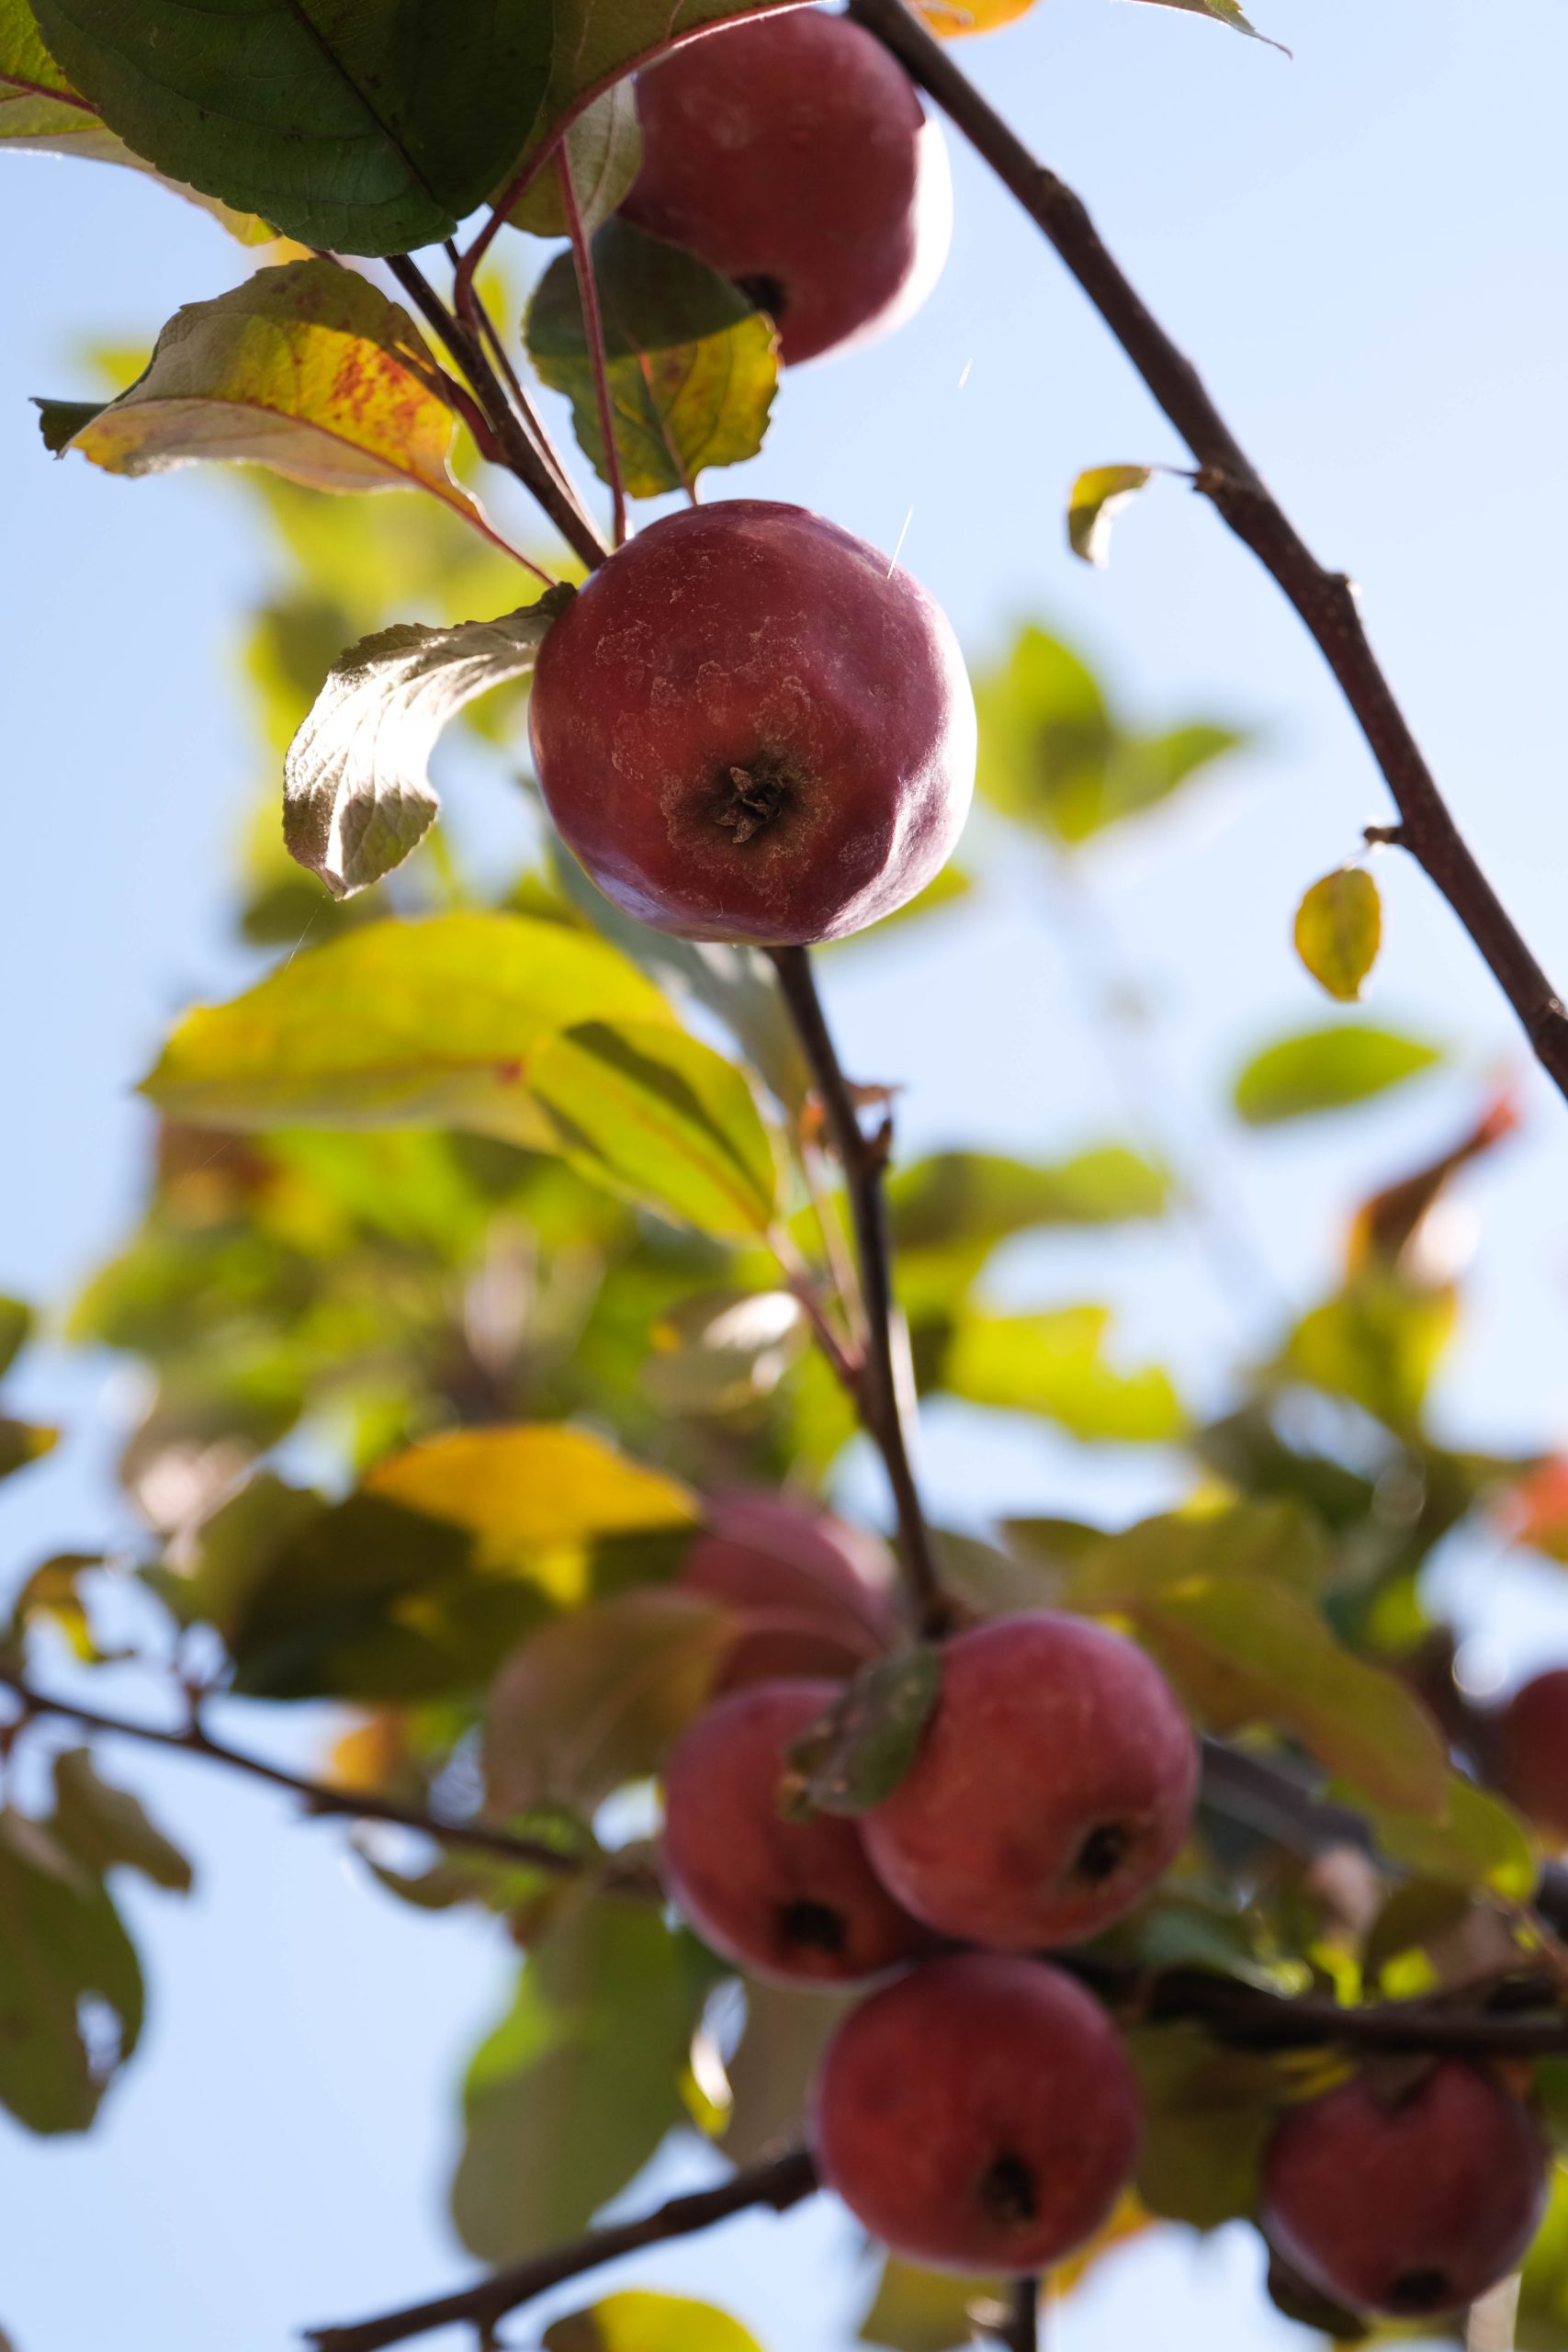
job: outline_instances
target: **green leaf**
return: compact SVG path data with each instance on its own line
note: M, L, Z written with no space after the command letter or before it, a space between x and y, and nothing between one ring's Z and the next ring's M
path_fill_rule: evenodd
M270 221L302 243L357 254L391 254L445 239L504 176L525 143L548 78L550 16L532 0L405 0L396 10L355 6L351 0L256 0L194 10L178 0L38 0L38 20L51 53L118 134L161 171Z
M1004 1523L1009 1544L1027 1560L1037 1560L1070 1607L1119 1606L1134 1594L1156 1595L1166 1589L1216 1576L1277 1584L1311 1598L1330 1588L1337 1564L1314 1515L1296 1501L1242 1498L1213 1508L1157 1515L1106 1537L1057 1520L1014 1520Z
M59 1431L53 1428L28 1423L0 1415L0 1479L4 1479L48 1454L58 1442Z
M630 1781L647 1779L658 1772L671 1746L705 1708L735 1634L730 1613L682 1590L655 1589L626 1592L560 1619L532 1636L509 1658L493 1685L487 1714L484 1759L490 1809L507 1817L554 1804L587 1815L609 1794Z
M81 1868L52 1839L47 1826L9 1811L0 1813L0 2102L28 2130L46 2135L86 2129L116 2069L131 2055L141 2030L144 1995L137 1956L101 1880ZM107 2032L95 2032L90 2046L84 2032L80 2005L91 1996L102 2004Z
M525 1964L511 2013L474 2054L465 2086L466 2142L453 2188L453 2214L464 2245L483 2262L505 2264L571 2237L649 2161L667 2132L687 2120L679 2086L710 1976L710 1965L691 1939L669 1928L657 1906L628 1898L580 1894L570 1898Z
M1472 1891L1486 1890L1508 1902L1528 1903L1537 1886L1539 1869L1529 1834L1517 1817L1501 1800L1454 1771L1447 1776L1444 1810L1437 1819L1368 1800L1368 1790L1348 1773L1326 1793L1363 1811L1380 1852L1392 1862L1426 1881Z
M716 1238L746 1238L765 1233L775 1215L779 1177L774 1149L743 1072L699 1041L674 1028L633 1021L593 1021L547 1040L531 1058L527 1076L532 1094L549 1116L555 1147L582 1173L617 1193Z
M259 464L305 487L338 492L409 487L426 490L464 520L488 530L475 501L453 477L446 463L456 423L440 392L431 355L406 313L361 276L327 260L314 259L265 268L213 300L186 305L163 329L146 369L130 389L82 422L63 442L66 403L43 403L46 438L61 456L73 448L111 473L141 476L205 458Z
M1123 464L1094 468L1080 474L1072 485L1067 508L1067 536L1072 551L1092 566L1102 566L1108 561L1111 526L1116 513L1150 481L1154 469L1150 466Z
M1237 1114L1248 1125L1262 1126L1362 1102L1439 1064L1443 1057L1440 1048L1373 1026L1348 1023L1303 1032L1282 1039L1251 1057L1235 1080L1232 1099Z
M893 2255L884 2258L874 2300L861 2322L856 2342L886 2348L886 2352L963 2352L976 2341L976 2331L969 2314L978 2302L996 2301L1004 2290L1004 2281L925 2270Z
M1292 53L1280 43L1256 31L1244 14L1237 0L1156 0L1156 4L1200 14L1277 49L1288 56Z
M0 1295L0 1376L8 1371L30 1335L34 1319L31 1308L19 1300Z
M79 1860L96 1875L118 1865L134 1869L160 1887L183 1894L190 1890L194 1879L189 1860L152 1825L138 1798L100 1780L88 1750L77 1749L58 1754L54 1763L55 1808L50 1827Z
M650 1352L643 1368L644 1386L665 1413L725 1417L748 1413L769 1397L810 1343L810 1326L803 1306L790 1292L774 1290L704 1293L678 1302L652 1326Z
M1568 2167L1560 2160L1551 2166L1550 2200L1546 2215L1522 2266L1516 2340L1519 2352L1568 2352Z
M345 1126L450 1125L549 1148L556 1131L534 1103L525 1080L531 1055L559 1027L590 1021L653 1023L670 1018L656 989L606 944L556 922L476 911L409 923L377 922L295 957L228 1005L196 1009L180 1022L142 1090L167 1114L216 1127L262 1128L288 1124Z
M476 1540L480 1566L501 1570L527 1566L535 1555L579 1550L604 1537L660 1529L695 1528L700 1515L694 1497L673 1477L634 1462L593 1432L561 1423L468 1429L438 1436L386 1458L366 1475L365 1493L462 1528Z
M336 898L346 898L381 879L405 859L439 813L439 797L427 779L428 760L446 724L465 704L494 686L529 674L559 604L554 594L491 622L468 621L443 628L401 623L361 639L335 661L310 712L291 743L285 769L284 838L292 857L322 877Z
M819 1718L791 1745L788 1811L802 1820L820 1812L852 1817L871 1811L897 1788L911 1768L941 1684L941 1653L934 1645L923 1645L863 1667Z
M1156 1366L1123 1374L1106 1363L1103 1351L1111 1314L1105 1306L1081 1306L1008 1317L968 1311L955 1326L936 1384L953 1396L994 1408L1024 1411L1055 1421L1082 1441L1130 1443L1168 1443L1182 1435L1186 1419L1169 1375Z
M1293 940L1302 962L1329 996L1341 1002L1356 1002L1379 951L1382 935L1382 906L1377 886L1370 874L1360 867L1344 867L1323 876L1304 894L1294 921Z
M1280 1357L1280 1370L1328 1394L1348 1397L1394 1429L1414 1434L1418 1426L1426 1394L1455 1326L1457 1305L1451 1289L1435 1289L1373 1267L1304 1317L1291 1334Z
M51 1624L74 1657L83 1663L102 1663L104 1654L98 1646L80 1589L81 1575L103 1566L102 1554L67 1553L51 1556L29 1573L12 1601L8 1638L22 1634L33 1622L40 1619Z
M1256 2212L1258 2172L1267 2140L1285 2101L1286 2081L1277 2063L1254 2053L1216 2049L1197 2028L1179 2024L1133 2030L1125 2041L1143 2093L1145 2128L1135 2179L1138 2196L1152 2213L1206 2231Z
M896 1170L886 1187L894 1244L900 1250L925 1250L975 1243L989 1247L1016 1233L1041 1227L1106 1224L1161 1216L1168 1206L1171 1184L1164 1170L1124 1147L1108 1145L1055 1163L1031 1164L1000 1156L970 1151L947 1151Z
M802 2134L810 2089L828 2042L859 1997L855 1993L835 1996L829 1985L818 1982L805 1988L767 1984L748 1978L745 1982L745 2021L739 2042L726 2067L732 2099L721 2143L725 2154L739 2166L750 2164Z
M554 0L555 48L548 94L539 119L541 134L577 113L586 98L682 37L731 19L767 13L765 6L737 0Z
M591 235L611 218L631 188L641 160L641 138L633 82L629 76L617 81L578 115L565 137L565 161L570 164L573 192L583 227ZM507 216L510 225L546 238L567 237L570 228L562 186L562 160L559 150L541 169Z
M618 219L606 222L592 241L593 266L602 311L615 436L626 489L631 496L649 497L692 486L706 468L745 461L761 448L777 381L776 339L773 324L732 283L683 250L646 236ZM571 400L576 436L603 480L609 478L573 258L564 254L551 263L535 292L524 324L526 345L541 380Z
M734 2319L711 2305L663 2294L628 2290L607 2298L583 2311L567 2315L547 2326L542 2340L546 2352L761 2352L754 2337Z

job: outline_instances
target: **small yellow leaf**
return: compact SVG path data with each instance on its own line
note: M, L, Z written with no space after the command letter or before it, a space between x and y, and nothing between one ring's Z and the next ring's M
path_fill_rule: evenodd
M919 12L938 38L950 39L996 30L1023 17L1035 4L1035 0L919 0Z
M1382 935L1382 908L1377 886L1369 874L1359 867L1346 867L1325 876L1305 893L1294 919L1294 944L1304 966L1330 997L1340 1002L1355 1002L1378 955Z
M1091 565L1102 567L1108 560L1111 524L1117 511L1149 481L1154 469L1145 465L1120 464L1089 469L1079 475L1070 490L1067 511L1067 531L1071 550Z

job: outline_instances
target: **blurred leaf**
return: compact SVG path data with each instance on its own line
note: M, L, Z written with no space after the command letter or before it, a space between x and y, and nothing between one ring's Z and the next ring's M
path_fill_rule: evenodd
M1311 1598L1331 1586L1335 1564L1314 1516L1295 1501L1245 1498L1206 1509L1160 1514L1107 1536L1055 1520L1014 1520L1004 1525L1010 1545L1027 1558L1039 1558L1053 1573L1057 1590L1075 1607L1092 1608L1105 1600L1119 1606L1134 1595L1150 1595L1214 1576L1278 1584Z
M654 1325L644 1377L649 1394L664 1411L686 1415L728 1416L745 1412L771 1396L790 1367L811 1343L808 1319L797 1298L786 1291L705 1293L678 1303Z
M51 51L122 138L163 170L247 210L259 210L300 243L358 254L390 254L442 240L496 187L525 143L548 78L549 18L526 0L453 6L450 0L412 0L393 13L344 9L337 0L254 0L238 35L230 11L187 10L164 0L38 0L37 17Z
M1342 1002L1356 1002L1379 952L1382 936L1382 903L1375 881L1362 867L1344 867L1324 876L1304 894L1295 918L1293 940L1302 962L1329 996Z
M1134 2183L1143 2204L1155 2215L1208 2231L1234 2218L1251 2218L1256 2211L1258 2171L1266 2142L1284 2101L1285 2079L1275 2062L1256 2053L1216 2049L1195 2026L1165 2025L1129 2032L1125 2042L1143 2092L1145 2128Z
M46 1827L9 1811L0 1812L0 2101L26 2128L44 2135L86 2129L110 2080L135 2048L142 2019L143 1988L138 1960L102 1881L75 1865L51 1841ZM99 2007L90 2033L85 2021L88 2003Z
M1290 1334L1280 1358L1280 1369L1328 1394L1347 1397L1396 1430L1414 1431L1432 1377L1455 1326L1458 1301L1452 1288L1432 1289L1373 1270L1308 1313Z
M488 530L477 504L449 471L447 457L455 427L428 350L406 313L360 275L323 259L263 268L220 297L183 307L162 331L146 371L129 390L101 409L57 450L75 449L109 472L140 476L204 458L259 464L309 488L338 492L416 487L426 490L462 518Z
M534 1554L581 1547L605 1536L648 1529L695 1527L698 1516L694 1497L670 1476L636 1463L591 1430L562 1424L535 1424L457 1430L424 1441L378 1464L364 1479L364 1492L459 1527L477 1539L480 1565L494 1567L525 1565Z
M56 1429L0 1416L0 1481L50 1453L58 1442L60 1432Z
M549 1117L556 1147L573 1167L619 1194L716 1238L744 1238L765 1233L775 1213L779 1178L773 1148L746 1077L709 1047L672 1026L623 1020L586 1022L543 1042L531 1057L527 1079L533 1095Z
M1499 1084L1481 1114L1457 1142L1403 1178L1380 1189L1359 1204L1353 1218L1346 1250L1347 1270L1351 1278L1376 1270L1406 1272L1414 1281L1430 1283L1432 1216L1457 1175L1473 1161L1488 1155L1519 1128L1521 1110L1512 1083Z
M860 1669L822 1715L794 1742L789 1749L788 1809L793 1817L805 1818L820 1812L851 1817L871 1811L896 1789L910 1769L941 1685L941 1653L934 1645L924 1645L877 1660Z
M196 1008L176 1027L142 1090L166 1112L219 1127L259 1128L293 1123L344 1126L446 1124L551 1148L556 1133L532 1102L525 1082L530 1055L558 1028L590 1021L630 1020L644 1024L670 1018L656 989L606 944L558 924L518 916L471 912L409 923L378 922L296 956L228 1005Z
M590 236L615 213L635 180L641 158L641 138L633 82L629 76L616 81L579 114L566 135L565 149L580 217ZM558 150L506 216L511 225L545 238L563 238L570 232L561 181L561 159Z
M163 1597L182 1623L207 1623L228 1637L241 1619L251 1591L265 1577L270 1566L295 1534L319 1521L326 1508L315 1493L288 1485L269 1471L260 1471L198 1522L180 1547L177 1558L159 1570L156 1580Z
M61 1752L54 1759L55 1810L50 1826L57 1837L96 1875L118 1865L132 1868L161 1888L180 1893L189 1892L194 1879L189 1860L152 1823L138 1798L100 1780L87 1749Z
M633 2290L613 2295L582 2311L558 2319L546 2328L542 2341L545 2352L761 2352L755 2338L734 2319L710 2305L673 2296Z
M972 876L951 860L912 898L866 927L824 945L834 953L861 942L882 938L888 932L970 898L976 888Z
M922 1250L975 1243L990 1246L1015 1233L1044 1226L1100 1224L1161 1216L1168 1205L1170 1187L1166 1172L1123 1146L1104 1146L1056 1163L1028 1163L997 1155L954 1150L935 1155L896 1170L887 1184L888 1209L896 1249Z
M754 2163L801 2138L810 2088L828 2041L860 1996L854 1993L835 1995L830 1986L819 1982L802 1987L766 1984L745 1979L746 2017L739 2043L726 2066L732 2100L721 2143L726 2156L739 2167Z
M626 1781L649 1778L659 1770L670 1747L705 1708L734 1635L730 1613L682 1590L657 1589L630 1591L575 1611L535 1634L503 1666L491 1691L487 1716L484 1761L490 1807L505 1817L555 1804L587 1815Z
M1290 52L1281 44L1258 33L1243 13L1238 0L1157 0L1156 4L1201 14L1278 50L1288 56Z
M1439 1064L1443 1058L1440 1049L1382 1029L1349 1023L1300 1033L1283 1039L1251 1057L1234 1081L1233 1101L1237 1114L1249 1125L1261 1126L1359 1102Z
M1168 1374L1156 1367L1122 1374L1106 1363L1103 1350L1111 1317L1109 1308L1087 1305L1008 1317L970 1311L956 1324L936 1384L951 1394L995 1408L1029 1412L1055 1421L1086 1442L1160 1443L1179 1439L1186 1424L1183 1410Z
M1001 2294L1004 2281L928 2271L890 2254L884 2258L874 2300L862 2320L856 2342L887 2348L887 2352L964 2352L976 2338L969 2314L976 2304Z
M1523 2263L1515 2339L1518 2352L1568 2352L1568 2169L1560 2159L1551 2168L1550 2200L1543 2222Z
M285 774L284 831L287 847L299 863L321 876L336 897L347 897L375 883L401 863L434 821L441 805L427 775L428 760L446 722L472 698L501 684L528 675L561 600L553 594L492 622L468 621L441 630L403 622L360 640L335 660L320 695L289 749Z
M1036 0L917 0L919 13L932 31L943 40L995 30L1019 19L1036 4Z
M1435 1819L1422 1811L1404 1812L1385 1802L1358 1776L1345 1771L1344 1785L1328 1792L1364 1811L1379 1850L1388 1860L1427 1881L1470 1890L1484 1889L1510 1902L1528 1902L1536 1888L1539 1871L1531 1840L1522 1823L1502 1801L1454 1771L1445 1777L1443 1807Z
M1147 738L1125 728L1113 714L1100 684L1080 657L1036 626L1022 629L1002 668L975 682L980 728L978 789L1007 815L1049 832L1066 845L1080 844L1108 826L1158 803L1201 768L1246 741L1235 730L1201 722Z
M103 1566L103 1555L75 1553L52 1555L29 1573L12 1602L9 1634L22 1634L37 1619L52 1624L76 1658L83 1663L96 1663L102 1658L80 1590L81 1575Z
M614 430L625 488L634 497L649 497L692 486L705 469L750 459L761 446L778 377L773 324L734 285L696 257L613 218L592 238L593 266L602 312ZM525 345L542 381L570 400L577 439L602 479L609 479L573 259L569 253L554 259L535 290L525 322Z
M489 2264L508 2263L576 2235L603 2204L626 2186L685 2116L679 2085L713 1966L690 1937L670 1930L657 1906L635 1900L580 1893L570 1898L525 1965L511 2013L476 2052L465 2084L466 2143L453 2188L453 2217L467 2249Z
M1099 467L1081 473L1072 485L1067 508L1067 534L1071 550L1091 565L1102 566L1108 561L1111 526L1115 514L1152 479L1153 468L1142 465L1122 464Z
M31 1333L34 1319L31 1308L22 1302L9 1297L0 1296L0 1376L7 1372Z

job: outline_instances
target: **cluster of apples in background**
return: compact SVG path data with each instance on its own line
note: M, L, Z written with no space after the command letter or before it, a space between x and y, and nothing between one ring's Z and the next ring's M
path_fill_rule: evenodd
M784 1497L720 1499L681 1570L684 1586L730 1608L738 1621L718 1696L674 1750L665 1774L664 1862L669 1891L691 1924L721 1956L769 1983L869 1990L829 2041L814 2089L808 2130L821 2177L876 2239L914 2262L963 2272L1024 2275L1056 2264L1103 2225L1134 2171L1141 2126L1138 2089L1116 2031L1099 2002L1046 1954L1088 1941L1147 1897L1188 1838L1199 1781L1196 1742L1166 1680L1140 1649L1096 1623L1047 1611L993 1618L954 1633L942 1645L940 1690L908 1775L862 1818L799 1814L795 1747L857 1670L901 1641L890 1561L866 1536ZM1544 2208L1546 2146L1527 2102L1482 2066L1450 2060L1356 2075L1289 2111L1273 2134L1259 2181L1258 2219L1272 2249L1341 2310L1410 2319L1470 2303L1514 2267Z

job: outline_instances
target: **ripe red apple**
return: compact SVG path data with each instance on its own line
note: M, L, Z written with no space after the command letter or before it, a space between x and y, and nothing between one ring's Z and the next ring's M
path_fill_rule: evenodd
M1050 1947L1094 1934L1134 1906L1171 1861L1184 1840L1196 1792L1198 1753L1191 1732L1166 1680L1144 1654L1121 1637L1083 1620L1040 1611L991 1621L955 1636L945 1648L940 1693L911 1770L863 1825L867 1851L886 1886L909 1911L949 1935L1006 1950Z
M1289 2113L1272 2136L1262 2173L1262 2221L1269 2240L1305 2279L1351 2312L1414 2319L1455 2309L1483 2294L1516 2265L1536 2232L1546 2200L1546 2149L1527 2108L1475 2066L1452 2059L1437 2064L1405 2097L1385 2103L1364 2078L1351 2080Z
M862 2003L839 2028L823 2058L814 2093L810 2137L822 2177L874 2236L917 2264L964 2271L1032 2272L1071 2253L1104 2222L1133 2169L1139 2134L1139 2100L1120 2041L1098 2004L1075 1983L1046 1964L1015 1956L963 1953L925 1963Z
M1506 1796L1544 1832L1558 1842L1568 1842L1568 1668L1553 1668L1521 1686L1493 1721L1491 1747L1495 1774Z
M736 500L659 519L596 571L546 636L534 677L530 728L540 787L559 831L597 885L618 905L657 928L691 938L805 944L852 933L899 907L934 876L954 845L969 803L976 757L975 708L956 642L942 613L909 576L826 519L792 505Z
M888 1648L897 1631L893 1563L882 1544L830 1515L793 1498L771 1493L736 1493L709 1502L706 1528L686 1553L678 1579L686 1589L733 1609L739 1630L718 1679L724 1690L787 1677L848 1677Z
M872 36L844 17L798 9L723 28L683 46L641 74L636 86L644 148L638 175L621 209L635 225L695 254L742 286L778 322L783 359L793 364L878 334L909 316L934 285L946 255L952 227L951 186L944 141L905 71Z
M782 1816L779 1801L789 1746L834 1698L839 1686L828 1681L793 1680L756 1685L718 1701L683 1736L669 1761L665 1778L664 1860L671 1894L700 1935L719 1953L771 1981L846 1983L873 1977L931 1944L927 1931L900 1910L872 1871L854 1823L824 1815L796 1823Z

